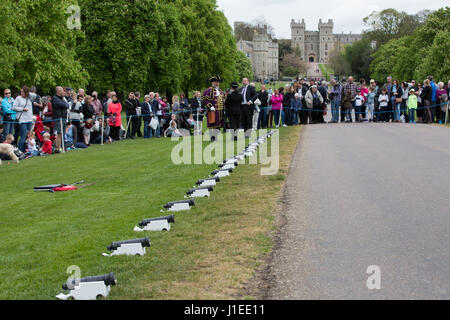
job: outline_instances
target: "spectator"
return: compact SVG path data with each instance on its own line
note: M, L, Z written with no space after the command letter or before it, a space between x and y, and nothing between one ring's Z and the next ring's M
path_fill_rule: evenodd
M261 85L261 90L257 92L258 98L262 104L259 106L260 110L258 120L258 129L263 129L267 128L268 105L269 99L269 95L267 91L266 92L266 87L265 85Z
M144 102L141 104L141 108L142 116L144 123L144 139L151 138L151 130L149 126L151 119L152 111L152 107L150 103L150 95L146 95L144 98Z
M179 97L175 95L175 96L172 97L172 112L179 113L181 109Z
M64 145L64 135L66 130L67 122L67 113L69 108L69 104L64 96L65 95L63 87L57 86L55 92L56 90L56 95L52 98L53 116L54 121L55 119L54 126L54 132L56 135L56 147L58 150L58 152L61 152ZM66 91L66 94L69 94L70 91ZM71 101L69 98L69 102Z
M423 122L424 112L423 102L421 96L421 95L423 89L423 85L420 83L418 83L418 87L416 92L415 93L418 99L418 107L416 111L417 116L418 120L416 121L420 122Z
M357 87L355 83L354 82L354 78L351 76L350 76L346 85L344 86L343 87L343 92L345 92L350 91L351 95L351 100L352 106L355 111L355 120L357 123L358 119L358 115L360 112L360 110L357 110L356 106L355 105L355 98L357 94Z
M40 96L36 94L36 88L35 86L31 86L30 88L30 92L35 94L35 98L33 100L32 98L33 111L33 115L37 116L41 116L43 108L43 105Z
M185 93L181 92L183 93L180 93L179 101L181 110L185 111L189 113L190 111L190 107L188 99L186 97Z
M110 135L114 142L120 140L120 129L122 124L121 115L122 110L122 106L116 95L112 95L112 102L109 104L108 109L109 113L109 117Z
M99 118L101 116L102 110L102 104L100 100L98 98L98 93L95 91L93 91L92 94L92 100L90 103L94 112L94 114L95 118Z
M439 82L438 84L438 88L436 92L436 100L438 105L437 108L441 112L437 113L439 114L438 120L439 124L442 124L443 120L445 123L445 118L447 105L448 97L447 91L444 87L444 83L443 82Z
M4 97L2 100L1 105L3 117L2 118L2 122L3 120L5 126L3 135L13 134L14 128L14 122L16 119L16 113L13 109L14 102L14 98L11 97L11 90L9 89L5 89L4 92Z
M321 110L324 101L323 96L319 93L316 85L312 85L314 86L311 86L305 97L306 103L307 108L310 109L309 112L308 117L310 117L310 122L311 120L314 125L314 123L318 123L318 117L314 118L311 111L312 109L317 110Z
M141 105L140 99L141 95L139 91L137 91L135 92L135 96L136 104L135 102L136 108L136 125L137 129L136 133L138 137L142 137L143 135L141 131L142 122L141 109L140 105Z
M357 89L357 94L355 98L355 110L359 110L358 111L355 115L356 122L361 122L362 120L362 107L364 103L364 97L362 94L361 89Z
M110 128L109 126L105 124L105 122L102 118L98 118L97 121L92 129L90 144L101 144L102 142L102 130L103 132L103 143L110 143L113 141L112 140L109 135L110 135Z
M437 87L433 80L433 78L432 76L428 76L427 79L429 80L431 89L432 89L432 92L430 104L431 104L430 109L432 116L432 122L435 122L435 118L436 119L440 117L440 108L437 108L437 99L436 95L437 91Z
M300 95L297 91L294 95L294 99L291 100L292 119L292 124L297 125L298 125L299 121L299 113L302 107Z
M420 97L422 100L423 105L424 109L424 117L423 121L426 123L432 123L433 119L431 110L430 110L432 95L432 88L430 84L430 80L429 79L425 79L424 81L424 85Z
M27 145L26 156L29 157L38 156L39 154L39 152L36 143L34 131L29 131L27 135L27 141L26 139Z
M44 145L41 150L41 155L51 155L52 153L52 142L50 138L51 137L49 133L44 133L43 138L44 136Z
M369 90L369 92L367 96L367 118L366 118L369 122L373 122L374 120L375 99L376 95L376 89L372 86L370 86L368 90Z
M82 106L82 111L84 120L87 121L88 119L92 119L95 118L95 111L93 107L92 102L93 98L91 96L87 95L84 99L84 103Z
M402 88L399 83L398 80L394 80L392 88L392 97L391 99L393 107L393 122L397 122L397 124L400 120L400 108L401 110L403 92Z
M0 122L0 143L3 143L5 139L4 130L4 124Z
M277 128L279 128L280 118L282 106L283 99L283 95L280 93L280 89L275 89L274 93L271 98L272 109L274 118L275 126Z
M331 123L338 123L339 121L339 109L342 98L342 90L341 85L336 82L337 81L333 79L332 81L331 79L331 89L329 94L329 98L331 102L331 108L332 118Z
M344 111L345 122L347 123L351 123L352 121L352 111L354 103L354 101L352 101L352 94L351 90L346 90L344 94L344 98L342 100L342 108Z
M13 110L17 112L17 120L19 123L19 133L20 139L18 142L18 146L20 151L25 152L27 133L29 131L32 129L33 119L33 110L32 101L34 101L36 97L36 94L30 92L29 88L25 85L21 90L21 95L16 98L13 105Z
M138 127L138 123L139 121L137 117L137 104L134 92L130 92L128 98L125 102L127 121L127 137L125 138L133 139L135 138L137 131Z
M79 134L81 133L81 129L82 123L81 125L83 115L82 110L82 102L83 98L81 95L77 95L75 100L70 102L69 105L70 106L69 111L70 109L69 118L71 124L75 126L78 133Z
M411 88L410 93L407 104L409 113L409 123L415 123L415 112L418 106L417 97L414 93L414 88Z
M6 137L5 142L1 143L0 144L0 154L7 156L5 157L1 156L0 160L0 165L2 160L1 159L6 160L8 158L12 160L17 163L19 163L19 160L14 151L14 147L12 145L13 141L14 143L14 138L12 134L8 134Z

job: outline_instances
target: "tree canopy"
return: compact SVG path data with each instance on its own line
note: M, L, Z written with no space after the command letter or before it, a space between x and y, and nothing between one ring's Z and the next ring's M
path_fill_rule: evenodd
M17 90L22 84L35 85L46 93L57 85L94 89L101 92L111 89L123 94L137 90L142 91L151 90L168 93L207 86L207 78L213 74L220 74L225 84L245 74L250 75L247 61L243 60L236 46L232 29L223 13L219 11L215 0L169 0L165 1L149 0L62 0L57 2L49 0L3 0L0 4L0 25L3 35L0 39L0 85ZM71 6L79 6L81 14L81 29L68 28L67 23L72 14L66 10Z

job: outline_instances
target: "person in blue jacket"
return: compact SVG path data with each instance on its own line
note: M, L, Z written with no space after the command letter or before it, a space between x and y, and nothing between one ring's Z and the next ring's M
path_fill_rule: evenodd
M12 98L10 89L5 89L4 92L4 97L2 101L1 102L1 106L3 115L2 119L4 123L4 131L3 133L5 137L9 134L13 134L14 124L15 119L16 121L16 113L12 108L12 107L14 103L14 98Z

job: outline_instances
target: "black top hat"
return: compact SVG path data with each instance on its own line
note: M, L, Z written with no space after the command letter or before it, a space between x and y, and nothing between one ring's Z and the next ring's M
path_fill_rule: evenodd
M231 84L231 88L235 89L239 87L239 84L236 82L232 82Z
M222 82L222 80L220 76L219 75L215 75L211 77L207 80L210 82L217 82L215 81L219 82Z

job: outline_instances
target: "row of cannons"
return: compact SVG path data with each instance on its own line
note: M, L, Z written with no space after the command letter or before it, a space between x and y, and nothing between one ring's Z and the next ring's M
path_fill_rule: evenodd
M273 135L272 130L245 148L242 152L220 164L218 169L213 171L209 177L197 181L195 186L186 192L185 200L169 202L163 207L169 212L178 212L190 210L195 204L194 198L210 197L210 193L213 192L214 188L221 179L230 175L240 162L254 155L260 145ZM79 300L94 300L100 297L107 297L112 287L118 283L115 274L112 272L107 274L96 276L91 276L78 279L71 279L62 285L62 289L69 293L61 293L55 297L62 300L72 299ZM138 256L142 256L146 254L146 249L152 245L149 237L136 239L119 241L113 241L107 248L108 252L101 255L110 257L119 255ZM166 216L144 219L137 224L133 230L137 232L154 231L170 231L171 224L175 223L175 218L174 213Z

